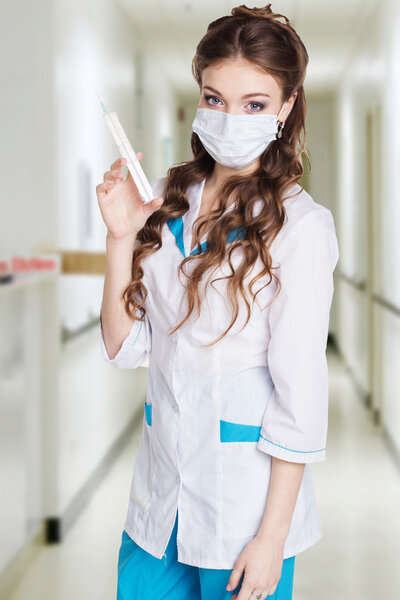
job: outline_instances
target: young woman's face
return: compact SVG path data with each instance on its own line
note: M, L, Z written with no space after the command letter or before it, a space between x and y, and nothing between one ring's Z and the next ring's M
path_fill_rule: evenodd
M243 58L225 59L204 69L202 73L202 86L199 107L217 110L237 115L242 114L278 114L284 102L281 89L276 80L257 65ZM285 121L290 111L296 96L297 92L289 100L285 108L280 114L279 121Z

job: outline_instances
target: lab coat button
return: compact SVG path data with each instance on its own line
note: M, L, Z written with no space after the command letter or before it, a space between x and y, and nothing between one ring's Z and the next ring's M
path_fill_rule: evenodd
M176 476L176 480L179 484L180 480L180 475Z

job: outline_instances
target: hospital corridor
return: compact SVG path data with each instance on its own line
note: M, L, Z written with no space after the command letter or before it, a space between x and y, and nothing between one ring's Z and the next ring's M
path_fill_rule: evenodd
M0 600L142 600L142 595L117 593L119 552L128 510L133 511L132 493L136 494L137 521L132 520L132 531L138 531L152 499L159 520L170 522L175 491L190 484L184 454L199 444L205 456L211 456L212 420L225 409L228 421L218 421L225 453L246 441L247 455L267 431L254 425L258 418L239 419L238 395L244 390L243 402L253 402L247 383L230 387L231 407L212 387L214 368L218 385L231 363L250 372L250 347L234 334L207 358L193 359L196 336L185 338L187 324L166 342L160 332L175 303L170 260L198 252L191 248L193 210L165 222L159 251L144 257L144 281L160 291L162 328L155 319L157 294L149 293L147 321L136 321L120 352L105 356L102 302L106 270L122 271L122 241L112 263L110 234L101 213L97 187L114 162L132 149L144 156L122 168L125 178L134 174L141 198L161 196L159 184L171 167L191 160L202 144L223 158L222 138L206 132L213 119L201 121L205 134L194 141L192 127L202 98L191 63L210 24L240 5L228 0L69 0L17 0L2 6L0 46L2 190L0 232ZM286 16L306 47L309 59L304 84L306 114L302 173L303 202L312 200L332 213L340 255L333 273L333 293L326 338L327 380L315 362L315 387L304 374L304 394L326 383L329 406L325 455L306 456L315 492L310 505L299 507L310 522L317 508L322 534L315 544L302 535L294 568L293 600L399 600L400 592L400 178L400 3L393 0L274 0L269 9ZM149 473L142 461L151 438L151 457L161 447L157 432L166 431L169 444L178 430L181 437L175 453L182 470L176 478L167 452ZM193 530L185 530L187 515L198 505L180 497L182 555L202 527L193 515ZM291 335L286 355L304 366L313 335ZM178 358L190 365L172 381L178 400L188 402L182 413L167 395L169 368ZM195 407L197 389L209 392L208 404L196 418L194 431L183 431L190 407ZM207 500L214 471L207 468L207 478L198 485L206 518L212 518L215 506ZM237 438L222 439L222 426L236 420L242 429ZM294 440L302 424L300 411L288 417ZM217 300L210 314L220 325L225 317ZM210 436L203 447L200 430L209 417ZM231 487L244 499L247 476ZM249 117L247 148L258 142ZM275 142L282 143L290 126L290 115ZM320 437L310 428L316 450L296 452L321 452ZM163 519L160 507L162 489L169 490ZM141 267L131 261L126 286ZM266 446L250 466L270 458ZM204 525L204 543L209 543L213 522ZM239 131L246 129L231 113L229 123ZM313 254L314 269L322 268L324 256ZM163 427L157 420L162 398L165 403ZM312 325L322 322L320 313L309 311ZM247 514L242 529L251 529L255 517ZM164 478L160 464L171 470L171 484ZM141 530L157 536L152 520ZM215 414L205 415L215 392ZM268 4L254 0L248 9L265 8ZM300 332L300 316L288 315ZM324 422L316 406L309 415ZM275 457L289 449L275 444ZM218 37L218 44L228 44L228 35ZM288 600L289 596L270 596L272 600ZM284 423L285 408L275 426ZM160 356L166 371L159 375ZM176 184L169 199L178 197ZM140 488L146 480L153 488Z

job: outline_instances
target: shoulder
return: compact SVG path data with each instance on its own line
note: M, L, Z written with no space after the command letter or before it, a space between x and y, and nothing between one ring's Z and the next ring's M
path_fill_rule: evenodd
M332 212L328 208L315 201L309 193L297 183L288 188L284 193L283 204L285 212L284 222L282 227L274 241L275 245L279 245L281 243L294 233L306 227L317 228L324 227L335 230ZM261 198L256 201L256 214L261 210L263 203L263 199Z
M286 192L283 203L285 210L285 219L282 227L270 246L270 251L273 258L282 264L303 259L308 256L318 256L320 260L326 260L332 269L336 266L339 256L339 251L334 220L331 210L314 200L311 195L297 183Z
M298 184L294 184L285 194L283 204L285 211L285 216L284 223L270 248L274 245L275 250L298 243L301 239L319 236L330 236L336 239L336 234L334 220L331 210L314 200L312 196L303 188Z
M303 188L298 183L286 193L283 203L285 210L285 221L282 230L285 238L294 232L304 228L313 228L317 229L322 228L334 229L334 222L332 212L325 206L315 201L311 195Z

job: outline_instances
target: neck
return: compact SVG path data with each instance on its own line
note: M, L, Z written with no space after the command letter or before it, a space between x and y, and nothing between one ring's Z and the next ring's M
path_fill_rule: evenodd
M222 183L228 178L234 175L240 175L244 176L249 175L257 169L259 165L259 157L257 159L245 167L241 169L236 169L219 164L220 163L215 162L213 170L211 174L207 179L206 184L208 189L215 189L219 188Z

